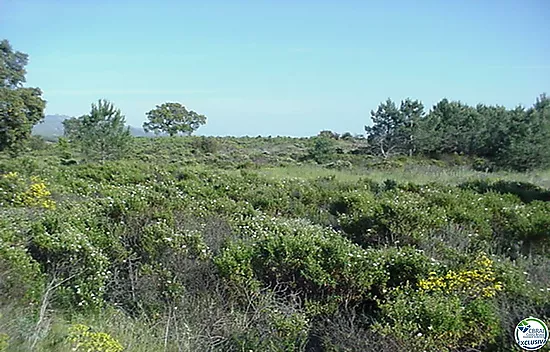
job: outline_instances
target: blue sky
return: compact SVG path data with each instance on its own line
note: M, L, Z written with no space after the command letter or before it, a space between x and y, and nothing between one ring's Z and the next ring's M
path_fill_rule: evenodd
M0 0L0 38L8 39L15 49L30 54L26 85L41 87L47 102L46 114L80 115L89 111L91 103L100 98L109 99L122 109L130 125L140 126L145 119L145 112L166 101L176 101L208 117L208 123L199 130L200 135L273 135L308 136L325 129L341 132L363 133L363 126L370 123L369 112L388 97L398 101L407 97L421 99L428 108L444 97L472 104L531 105L541 92L550 92L550 0L374 1L273 0L267 1L166 1L70 0L60 1L32 0Z

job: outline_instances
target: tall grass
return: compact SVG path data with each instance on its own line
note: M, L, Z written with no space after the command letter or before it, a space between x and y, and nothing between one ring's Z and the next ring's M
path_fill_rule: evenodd
M450 167L446 168L430 165L413 165L387 170L356 168L349 170L333 170L325 168L321 166L308 164L308 165L264 168L259 171L259 173L269 177L278 178L301 178L308 179L333 176L339 180L352 182L357 181L361 178L368 178L374 181L381 182L387 179L392 179L399 182L410 182L418 184L425 184L433 182L444 184L455 185L474 179L496 179L519 182L529 182L545 188L550 188L550 170L528 172L530 173L506 172L503 171L491 173L476 171L466 167Z

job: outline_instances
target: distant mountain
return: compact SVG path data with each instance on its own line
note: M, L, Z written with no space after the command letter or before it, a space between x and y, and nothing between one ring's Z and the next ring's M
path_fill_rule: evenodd
M66 119L71 118L70 116L62 115L46 115L43 121L33 127L32 134L41 136L47 138L57 138L63 136L64 128L62 122ZM140 137L155 137L154 133L150 133L145 132L142 128L131 126L129 126L130 132L133 136Z
M64 115L47 115L43 121L33 127L32 132L33 135L39 135L45 137L58 137L63 136L64 129L62 122L66 119L71 117Z

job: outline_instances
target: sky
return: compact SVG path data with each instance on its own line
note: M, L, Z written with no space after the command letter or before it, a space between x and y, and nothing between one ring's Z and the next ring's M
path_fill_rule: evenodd
M121 109L129 125L142 126L146 112L165 102L180 102L189 109L207 116L207 124L198 130L200 135L267 136L312 136L323 130L361 134L370 122L370 111L387 98L399 101L408 97L421 100L428 109L444 97L470 104L497 104L512 108L518 105L531 106L539 94L550 90L550 0L370 1L280 0L220 1L22 0L0 0L0 39L8 39L15 50L29 54L26 86L40 87L47 102L46 113L79 116L89 112L91 104L99 99L108 99Z

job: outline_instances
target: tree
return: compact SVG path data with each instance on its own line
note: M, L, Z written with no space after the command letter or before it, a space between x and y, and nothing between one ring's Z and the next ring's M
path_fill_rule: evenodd
M407 99L401 102L400 108L390 99L388 99L379 105L376 111L371 111L372 126L365 126L365 130L367 134L367 139L370 145L374 146L374 151L386 158L394 154L399 154L407 152L411 155L415 149L414 144L414 131L418 121L423 115L423 107L422 103L416 100Z
M334 156L335 141L327 136L321 135L312 138L312 143L308 151L309 157L315 161L320 164L325 163L331 161Z
M420 101L407 98L406 100L401 102L400 111L401 117L400 124L401 122L400 130L401 138L404 138L404 147L408 152L409 156L412 156L416 152L417 146L415 138L415 133L418 127L419 122L424 118L424 106Z
M520 171L524 171L537 168L546 167L550 164L550 98L543 93L537 100L533 107L527 110L519 107L510 112L509 125L507 132L506 144L499 150L495 160L499 166Z
M179 103L175 103L167 102L148 112L146 115L149 121L144 123L143 127L146 132L153 131L157 134L161 132L167 133L171 136L177 135L179 133L190 135L202 125L206 123L206 116L197 113L193 111L188 111L184 106Z
M80 145L82 153L90 160L98 160L102 162L106 160L121 158L127 150L132 138L130 134L129 127L125 127L125 116L112 103L105 100L99 100L97 104L92 104L90 115L85 115L78 118L67 119L63 122L65 130L65 136Z
M25 81L25 76L26 72L25 67L28 61L28 55L20 52L14 52L10 44L7 40L0 41L0 150L15 150L20 149L23 143L29 139L31 135L32 127L44 118L44 110L46 102L41 97L42 93L39 88L25 88L21 86Z
M417 144L421 153L428 154L457 153L470 155L474 154L480 138L481 128L483 122L480 115L475 108L469 106L458 101L450 101L447 99L443 99L434 106L418 127L416 131L418 135Z
M477 113L479 114L481 123L477 127L479 131L475 147L474 154L489 159L493 159L509 144L510 140L509 130L512 116L516 113L522 113L523 109L508 111L504 106L487 106L479 103L476 108Z

